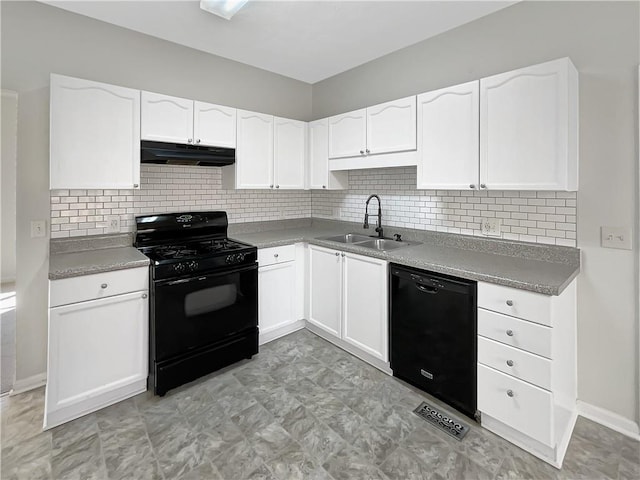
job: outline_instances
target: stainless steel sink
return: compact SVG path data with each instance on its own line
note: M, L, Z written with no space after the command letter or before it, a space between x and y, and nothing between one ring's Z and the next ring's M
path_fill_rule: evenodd
M371 237L363 235L349 233L347 234L341 235L321 238L321 240L325 240L343 243L356 243L363 242L371 240Z
M394 250L400 248L418 244L417 242L410 242L398 241L387 239L373 239L358 244L359 247L369 248L374 249L380 251L387 251Z

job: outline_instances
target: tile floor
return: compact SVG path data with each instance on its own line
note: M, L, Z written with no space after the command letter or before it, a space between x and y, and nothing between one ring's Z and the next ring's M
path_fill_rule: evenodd
M1 400L2 432L1 479L182 479L279 479L505 479L512 478L549 479L640 479L640 444L585 419L579 419L561 472L474 424L462 443L450 438L411 412L426 396L382 373L304 329L264 346L258 356L175 390L160 399L146 393L51 430L41 432L44 393L42 389Z

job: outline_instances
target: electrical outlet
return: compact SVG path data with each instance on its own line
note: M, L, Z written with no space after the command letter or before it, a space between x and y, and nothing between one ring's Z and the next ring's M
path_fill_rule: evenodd
M30 225L31 233L31 238L38 238L45 237L46 233L46 223L43 219L39 221L31 221Z
M119 233L120 231L120 217L116 215L111 215L113 216L105 216L106 225L105 229L105 233Z
M603 248L608 248L632 250L632 235L631 228L625 227L609 227L601 226L601 243Z
M334 209L333 207L333 217L336 218L340 218L341 216L341 209L339 207L335 207Z
M490 236L501 236L501 218L483 218L481 225L481 231L483 235Z

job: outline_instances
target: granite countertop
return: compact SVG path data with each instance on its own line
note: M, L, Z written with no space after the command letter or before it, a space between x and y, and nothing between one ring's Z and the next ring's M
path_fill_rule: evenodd
M402 236L411 235L408 241L422 241L421 245L410 246L387 252L382 252L352 244L347 244L324 240L318 238L350 232L372 235L373 231L364 230L343 222L318 222L314 220L313 224L308 226L250 233L233 232L229 236L240 241L264 248L284 245L303 241L311 244L383 259L394 263L474 280L488 282L550 295L559 295L579 273L579 250L574 248L539 245L481 239L473 237L460 238L447 242L447 235L427 232L404 231ZM404 230L387 226L388 235Z
M49 279L54 280L123 269L149 266L150 259L131 246L131 237L123 235L120 240L115 236L106 236L86 237L82 240L64 241L52 241L49 263Z

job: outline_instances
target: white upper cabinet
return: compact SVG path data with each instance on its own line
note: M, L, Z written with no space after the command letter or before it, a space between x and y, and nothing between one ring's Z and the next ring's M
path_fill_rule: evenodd
M366 120L367 141L366 154L380 154L416 150L416 96L406 98L377 105L366 109L367 121Z
M146 140L173 143L193 143L193 100L164 95L143 91L141 99L141 139Z
M489 189L566 190L578 190L578 77L576 69L567 57L552 61L485 78L480 80L480 183Z
M348 188L348 172L329 171L328 138L328 118L318 120L308 123L308 141L309 189L344 189Z
M412 96L359 110L335 116L329 118L329 158L335 158L354 157L416 150L416 97Z
M146 140L174 143L235 148L236 144L236 109L218 105L143 91L142 95L141 116L141 139Z
M274 117L274 184L276 189L303 189L305 186L305 164L307 144L307 123L300 121L290 119Z
M198 101L194 101L193 116L193 136L195 143L207 146L212 146L236 148L236 109L232 108Z
M448 189L459 190L479 188L479 81L473 81L461 85L445 88L418 95L418 148L419 156L417 168L417 189Z
M331 117L328 119L329 127L329 158L335 158L352 157L366 155L366 109L362 109L355 111Z
M50 189L87 188L118 188L125 189L138 188L140 181L140 91L112 85L52 74L50 96Z
M237 110L237 139L236 164L226 168L235 168L235 188L269 189L274 187L273 157L274 153L274 116L247 111Z

